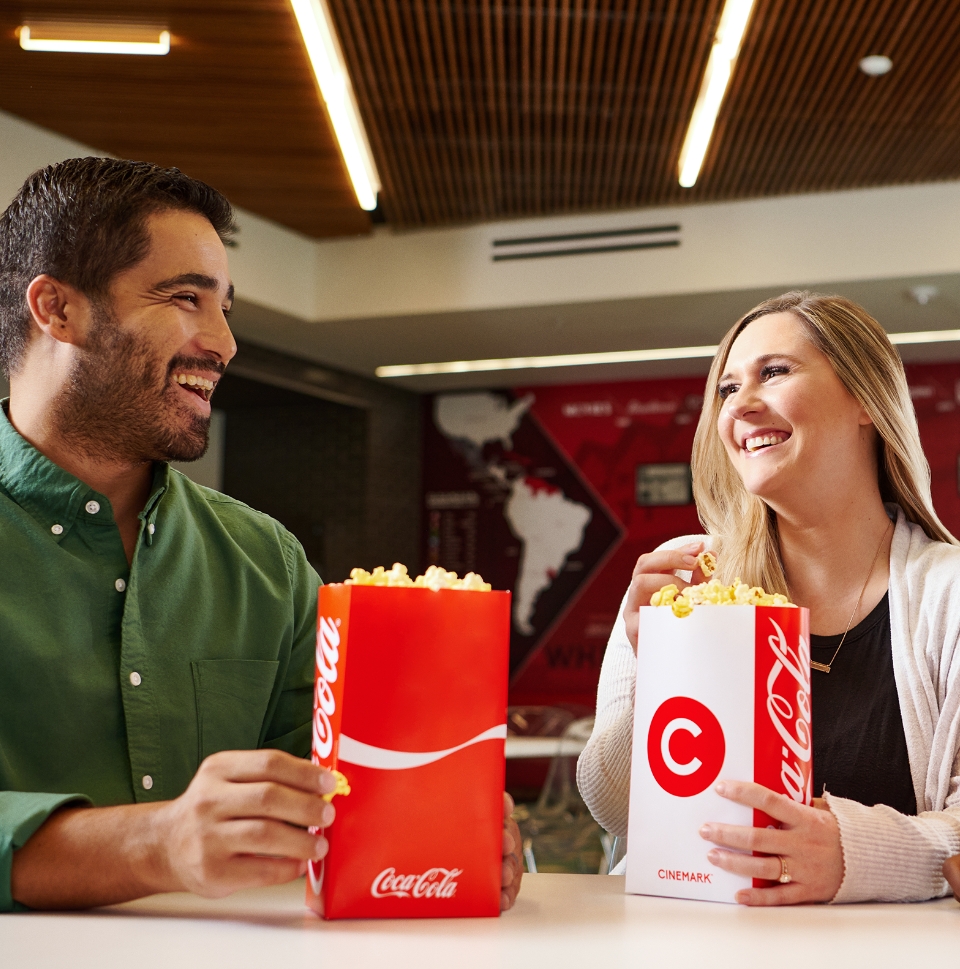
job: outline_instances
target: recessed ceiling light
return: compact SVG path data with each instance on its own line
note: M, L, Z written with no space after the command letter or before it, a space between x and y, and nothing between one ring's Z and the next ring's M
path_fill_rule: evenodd
M107 54L146 55L162 56L170 52L170 33L164 28L139 25L107 24L96 23L31 21L19 27L19 41L21 48L28 51Z
M325 0L290 0L322 97L350 179L361 208L370 212L377 207L377 194L381 187L379 177L356 101L351 81L337 36Z
M920 305L926 305L937 296L939 291L936 286L924 284L912 287L909 292L914 301Z
M867 56L863 58L859 61L859 69L864 73L870 76L880 76L886 74L892 69L893 63L889 56L876 54Z
M720 107L728 85L755 0L726 0L700 89L680 155L679 166L679 184L688 189L696 183L712 134Z

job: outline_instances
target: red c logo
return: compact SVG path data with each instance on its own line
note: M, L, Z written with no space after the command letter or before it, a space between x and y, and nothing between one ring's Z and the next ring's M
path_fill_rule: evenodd
M702 703L687 697L674 697L661 704L652 718L647 741L648 758L652 773L657 782L667 793L680 797L688 797L701 793L717 778L725 759L725 742L721 725L713 713Z

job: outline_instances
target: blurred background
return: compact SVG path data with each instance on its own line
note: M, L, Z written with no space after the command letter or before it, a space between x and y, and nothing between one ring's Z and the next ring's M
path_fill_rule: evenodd
M941 519L960 532L960 5L935 0L686 0L140 0L0 0L0 196L5 204L31 170L75 155L106 154L174 166L219 188L237 206L241 231L230 261L238 295L232 320L241 351L217 391L210 451L184 472L268 512L294 531L325 581L343 580L354 566L439 564L513 590L510 787L525 804L522 822L544 870L602 870L612 848L585 814L569 778L589 724L605 644L636 556L669 537L699 528L690 490L689 454L712 348L734 320L762 299L797 287L843 294L863 304L889 331L905 357Z

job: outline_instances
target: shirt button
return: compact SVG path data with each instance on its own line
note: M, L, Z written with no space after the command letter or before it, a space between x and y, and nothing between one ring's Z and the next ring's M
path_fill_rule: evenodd
M151 535L155 534L156 528L155 524L151 523L147 526L148 533Z
M64 530L63 526L59 524L54 524L51 528L51 532L55 535L61 535Z
M142 785L144 789L148 791L152 789L154 782L152 776L148 774L143 776L142 781Z
M86 511L90 514L93 515L97 514L100 510L101 507L98 501L92 500L87 502L85 506Z
M136 687L140 685L142 681L141 675L138 672L134 671L129 674L129 679L132 685Z
M124 592L126 588L126 582L122 578L118 578L115 582L115 587L118 592Z

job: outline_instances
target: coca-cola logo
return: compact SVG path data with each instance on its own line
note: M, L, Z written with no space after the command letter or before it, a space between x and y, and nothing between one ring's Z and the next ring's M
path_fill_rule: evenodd
M800 803L808 803L812 785L810 765L812 750L810 696L810 663L809 646L802 635L798 637L798 650L791 649L779 624L770 619L775 632L768 637L768 644L775 657L766 681L766 710L782 743L781 780L785 793ZM777 684L782 672L787 674L784 684ZM787 696L794 696L793 703Z
M339 620L335 621L327 617L321 617L318 624L316 655L317 674L315 686L313 730L313 761L318 763L330 756L334 740L331 719L336 708L336 702L331 685L336 682L338 676L337 667L340 643Z
M372 896L376 898L396 897L405 898L441 898L445 899L454 897L457 887L457 879L464 871L457 868L448 869L440 867L431 868L421 874L397 874L395 868L391 867L380 872L373 881L370 891Z
M656 782L669 794L680 797L689 797L701 793L718 777L725 758L725 739L720 723L710 709L698 701L688 697L678 696L664 701L654 713L648 733L647 746L649 764Z

